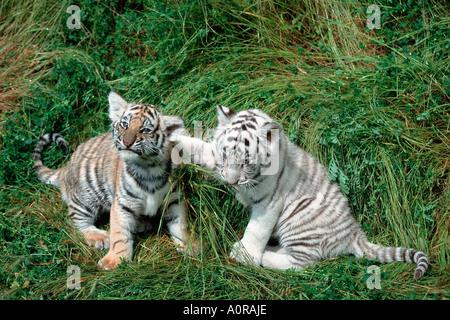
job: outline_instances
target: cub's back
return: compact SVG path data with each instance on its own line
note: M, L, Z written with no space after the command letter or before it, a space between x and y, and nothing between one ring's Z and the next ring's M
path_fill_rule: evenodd
M106 200L111 200L114 192L115 183L117 174L117 169L120 159L117 149L114 146L111 133L105 133L89 140L79 145L70 159L62 169L60 179L62 182L62 192L72 194L82 194L86 192L92 196L93 192L97 194Z

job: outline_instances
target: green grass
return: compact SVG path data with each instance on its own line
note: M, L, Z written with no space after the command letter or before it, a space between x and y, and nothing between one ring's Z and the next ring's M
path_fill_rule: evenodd
M365 27L367 3L355 1L264 1L252 2L243 0L202 2L112 1L106 5L94 0L80 0L82 29L66 28L67 8L73 2L48 1L4 3L0 12L1 48L0 74L6 83L0 85L0 297L4 299L408 299L449 299L450 254L449 185L449 114L450 16L445 2L436 0L405 5L388 1L374 1L381 9L381 30L369 30ZM412 278L414 266L404 263L380 264L348 255L324 261L299 272L279 271L237 264L227 259L232 245L243 235L249 214L237 203L232 190L200 168L189 164L179 170L179 181L188 203L190 227L202 249L196 257L188 257L176 252L170 238L161 230L136 236L133 260L112 271L100 270L96 262L107 252L90 249L68 219L65 205L56 189L38 182L32 169L31 151L38 138L46 132L62 132L73 151L80 142L108 130L107 93L113 89L129 100L139 100L158 105L165 113L181 115L192 133L194 121L201 121L204 130L216 127L215 105L220 103L238 110L260 108L279 121L292 141L312 154L328 166L330 179L337 181L348 197L354 214L372 241L380 244L413 247L427 252L431 263L426 275L418 281ZM372 263L381 267L381 289L367 289L367 270ZM70 264L80 266L81 290L67 289L67 268ZM50 148L43 159L48 166L56 167L68 160L55 148ZM21 57L22 47L31 48Z

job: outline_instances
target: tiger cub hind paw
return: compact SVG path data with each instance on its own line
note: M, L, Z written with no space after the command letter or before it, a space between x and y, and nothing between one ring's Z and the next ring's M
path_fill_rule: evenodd
M176 244L176 250L179 252L185 253L187 255L191 257L193 257L197 255L199 253L200 249L200 244L196 242L191 242L187 243L184 243Z

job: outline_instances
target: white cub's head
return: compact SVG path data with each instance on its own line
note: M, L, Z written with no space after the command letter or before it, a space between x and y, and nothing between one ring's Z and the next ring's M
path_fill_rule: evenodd
M256 185L265 176L278 173L279 161L279 144L282 133L282 127L266 114L259 110L255 109L238 112L238 113L226 107L217 105L219 123L214 138L214 149L217 169L222 179L231 185L242 185L246 187L251 187Z

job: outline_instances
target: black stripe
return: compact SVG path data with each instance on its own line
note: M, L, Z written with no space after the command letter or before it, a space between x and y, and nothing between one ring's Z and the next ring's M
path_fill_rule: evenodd
M254 130L256 130L256 127L251 123L246 123L246 126Z
M153 131L156 132L160 132L160 123L159 122L155 125L157 126L153 128Z
M145 190L147 190L147 186L142 184L142 183L141 179L139 179L132 175L130 175L133 180L137 185L140 189Z
M101 200L102 199L101 194L101 192L99 196L99 192L94 182L91 177L91 170L94 170L94 176L95 174L95 161L93 165L89 167L87 173L86 171L86 175L85 179L89 187L90 191L91 191L95 194L96 198L97 199Z
M266 198L269 194L270 193L266 193L265 195L260 198L256 200L253 200L252 203L254 205L259 203Z
M322 205L317 209L317 210L305 216L307 219L301 221L301 225L308 225L318 217L327 209L330 207ZM301 232L305 232L310 230L305 230ZM305 209L304 207L303 209Z
M231 126L235 126L245 123L245 120L234 120L233 122L232 120Z
M247 113L255 117L261 117L253 111L251 110L247 110Z
M411 251L410 249L409 256L409 257L411 261L415 262L414 260L414 256L417 251L418 250L413 249Z
M124 212L129 214L135 217L136 215L134 211L130 208L128 206L124 205L121 203L119 203L119 208L123 210Z
M104 202L106 198L106 191L104 188L104 182L103 184L100 178L100 170L102 170L98 168L103 168L99 162L105 159L103 158L105 157L98 157L94 162L91 167L93 171L94 179L92 182L95 189L96 194L98 198L101 202ZM88 172L88 176L90 175L91 171L90 169Z
M274 190L274 192L273 192L271 197L269 201L269 203L271 203L275 194L277 193L278 189L279 182L284 173L285 166L282 166L282 170L278 177Z
M142 183L142 181L133 177L133 179L140 188L152 194L156 191L159 190L165 186L168 181L167 177L168 176L165 175L161 176L161 179L149 181L145 184Z
M333 220L330 223L328 227L331 228L339 228L342 224L343 221L351 221L351 217L349 217L350 211L347 200L344 196L341 195L340 197L336 197L334 198L330 201L326 201L324 205L327 206L332 209Z
M289 243L289 245L288 246L293 248L296 247L317 247L319 243L318 241L310 242L307 241L316 240L320 240L318 239L305 238L301 238L297 241L293 243Z
M407 255L409 254L409 250L405 248L404 249L402 252L402 255L403 261L409 261L407 260L408 256Z
M240 121L237 119L242 119L247 122L244 123L248 124L250 122L257 124L257 121L255 117L250 115L244 114L241 115L235 119L238 121Z
M278 224L278 228L282 227L285 223L289 221L292 217L300 211L307 207L314 199L315 198L305 198L298 203L289 216L284 219ZM292 204L293 203L289 204L292 205Z
M260 137L256 136L256 154L258 158L259 156L259 138Z
M326 176L324 179L324 183L325 183L329 184L327 186L327 188L323 196L325 200L326 199L327 199L328 194L330 191L333 185L328 179Z
M308 206L310 205L310 203L316 198L307 198L305 199L299 203L298 203L296 207L293 211L296 212L302 211L304 209Z
M129 175L141 189L148 190L150 186L148 185L157 184L157 185L153 187L159 188L167 182L172 166L171 161L166 162L166 171L161 174L155 175L145 176L141 176L138 172L134 171L134 169L127 165L124 173L128 173Z
M154 191L153 192L162 188L167 184L168 180L168 176L167 175L163 175L165 176L162 176L158 184L155 184L153 188L154 188Z
M160 144L160 148L162 148L164 146L166 138L166 135L165 134L161 134L162 140ZM156 133L157 135L159 134L157 133Z
M241 127L233 127L229 129L230 132L235 131L239 131L240 132L241 131Z
M93 218L93 214L91 212L87 211L80 210L79 208L72 206L74 205L69 205L69 216L72 219L74 219L76 215L81 215L86 218L91 219ZM78 220L86 220L84 219L78 218ZM72 212L71 214L70 212L71 210Z
M112 243L111 250L114 250L114 248L118 243L122 242L126 244L126 241L122 239L118 239L120 240L116 240L113 244ZM126 250L126 249L123 250L119 252L115 252L116 254L122 252Z
M299 264L298 262L303 261L308 264L317 259L314 259L311 254L309 254L305 252L299 251L295 251L294 248L291 248L291 252L292 251L291 255L297 262L297 264ZM303 265L302 263L301 265Z
M128 110L132 111L141 109L145 106L139 105L135 105L133 106Z
M134 172L134 170L131 165L125 165L125 169L126 173L128 173L131 177L136 178L140 178L135 170Z
M124 180L121 186L121 189L128 197L141 200L141 198L140 198L135 194L128 188L128 183Z
M166 174L170 174L172 171L172 161L168 160L170 161L167 161L166 166Z
M398 247L396 253L396 259L398 259L400 259L396 261L405 261L405 252L407 249L402 247ZM398 258L397 257L398 255Z
M84 203L80 201L80 200L76 194L73 194L71 198L71 202L72 202L77 205L77 206L82 208L84 209L88 209L87 211L89 211L89 209Z

